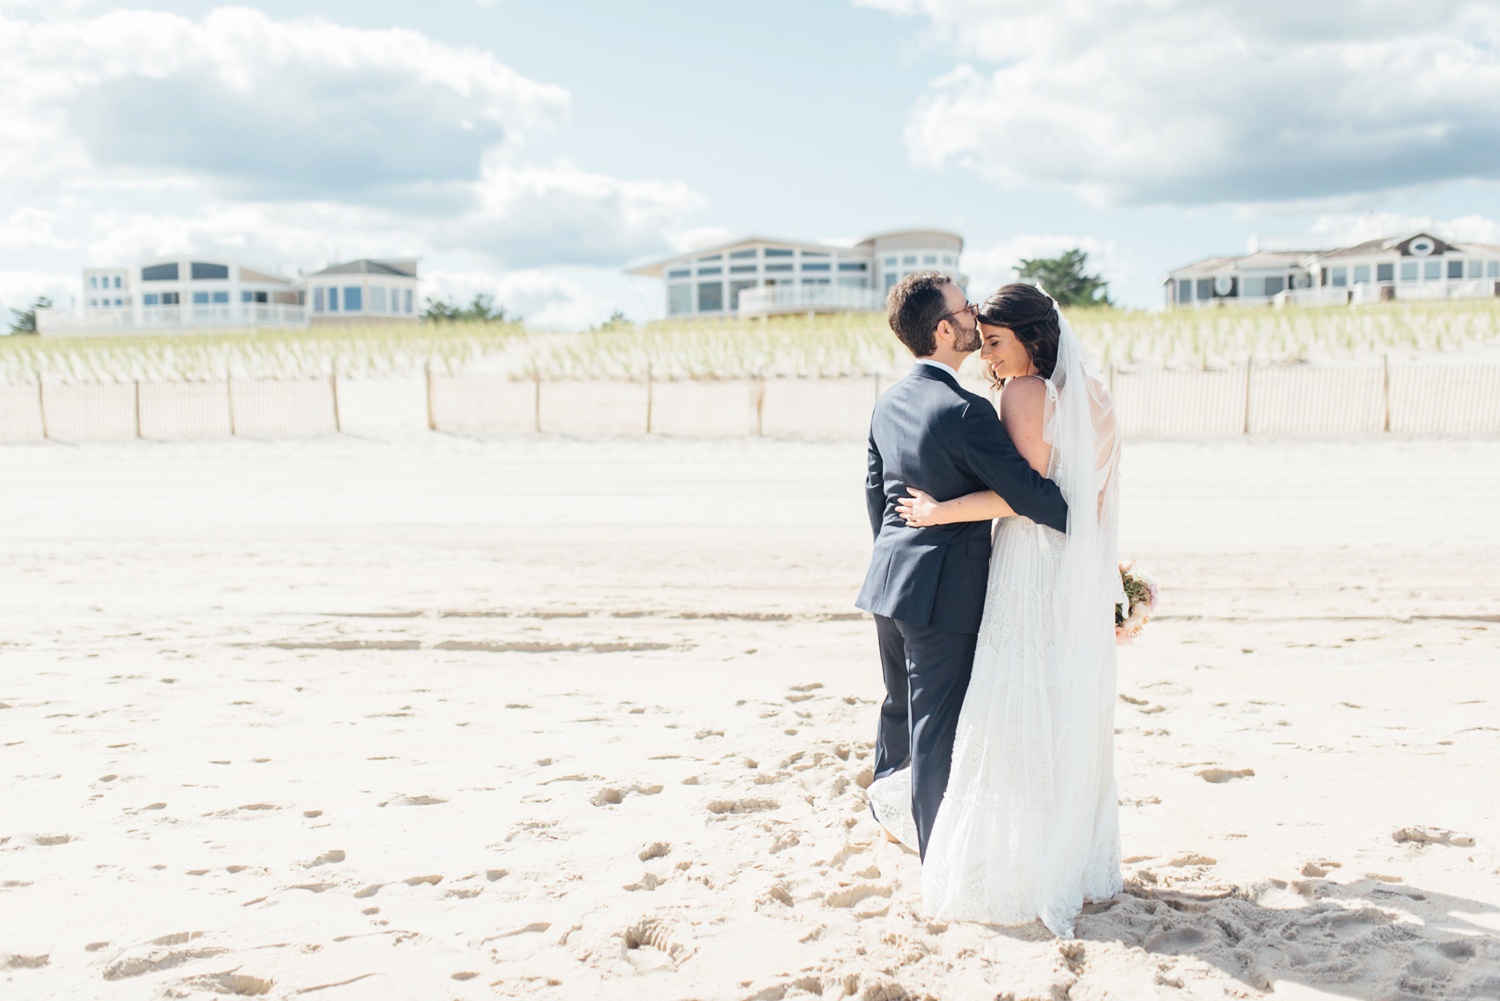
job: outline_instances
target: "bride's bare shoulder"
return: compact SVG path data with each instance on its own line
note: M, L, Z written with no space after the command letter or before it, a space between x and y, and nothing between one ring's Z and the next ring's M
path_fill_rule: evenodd
M1000 398L1002 420L1008 422L1014 419L1040 418L1045 406L1047 397L1046 380L1039 376L1024 376L1009 380L1001 391Z

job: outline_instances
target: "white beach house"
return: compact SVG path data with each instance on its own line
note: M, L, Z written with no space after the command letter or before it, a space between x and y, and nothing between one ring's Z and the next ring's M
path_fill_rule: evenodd
M875 235L851 247L752 236L629 268L628 274L664 279L666 291L666 311L669 318L761 316L778 313L883 309L886 292L901 276L920 269L944 270L963 285L967 283L958 268L964 240L956 234L938 230L906 230Z
M399 321L417 322L421 309L416 259L386 260L361 259L330 266L298 281L312 323Z
M129 266L84 268L82 309L70 316L55 310L38 320L42 333L106 333L118 330L189 327L252 326L302 326L305 321L292 280L271 271L217 258L177 257L148 259Z
M304 328L311 322L416 322L420 311L420 291L416 259L384 260L361 259L327 267L312 275L291 279L264 268L249 266L232 260L191 256L146 259L131 265L86 268L83 272L83 294L79 309L70 312L55 308L38 310L38 330L40 334L72 336L123 334L147 330L188 332L248 328Z
M1480 243L1448 241L1421 231L1410 235L1373 240L1346 248L1298 251L1256 251L1245 255L1208 258L1171 271L1163 283L1167 308L1190 308L1230 304L1313 305L1354 304L1394 299L1474 298L1500 295L1500 247Z

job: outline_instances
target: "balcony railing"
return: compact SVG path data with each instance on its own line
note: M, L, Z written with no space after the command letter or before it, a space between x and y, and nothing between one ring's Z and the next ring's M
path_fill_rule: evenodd
M741 316L763 315L782 312L878 310L884 306L884 295L874 289L833 285L795 285L788 284L746 289L740 292L738 312Z
M1418 282L1364 282L1347 286L1328 286L1285 290L1273 296L1240 296L1172 303L1173 309L1239 306L1271 305L1280 308L1288 305L1301 306L1357 305L1392 300L1425 300L1471 298L1486 298L1500 295L1500 283L1492 279L1471 280L1434 280Z
M222 327L257 327L300 328L308 325L308 314L305 306L277 303L239 303L231 304L144 306L139 308L117 307L106 309L86 309L78 313L67 313L52 309L38 311L39 330L45 334L90 334L121 333L135 330L188 329Z

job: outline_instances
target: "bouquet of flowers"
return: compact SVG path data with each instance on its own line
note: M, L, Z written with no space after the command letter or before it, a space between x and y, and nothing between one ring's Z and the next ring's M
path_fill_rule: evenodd
M1130 560L1119 565L1124 600L1116 605L1115 612L1116 636L1121 643L1127 643L1139 635L1153 613L1159 596L1159 588L1151 575Z

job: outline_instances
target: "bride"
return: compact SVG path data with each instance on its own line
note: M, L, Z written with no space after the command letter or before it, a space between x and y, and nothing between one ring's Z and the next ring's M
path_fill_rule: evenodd
M1050 297L1031 284L1009 284L994 292L977 315L983 339L981 358L1001 391L1000 417L1017 449L1037 471L1057 483L1070 509L1066 536L1015 514L995 492L983 492L939 502L915 488L899 510L912 527L998 518L977 651L956 734L951 774L922 865L924 906L932 916L1013 925L1039 918L1054 934L1069 938L1084 901L1110 898L1121 889L1118 813L1113 762L1115 647L1113 606L1121 595L1117 561L1117 472L1119 445L1112 399L1087 361L1077 337ZM869 793L876 815L890 831L912 830L908 773L901 771L872 785Z

